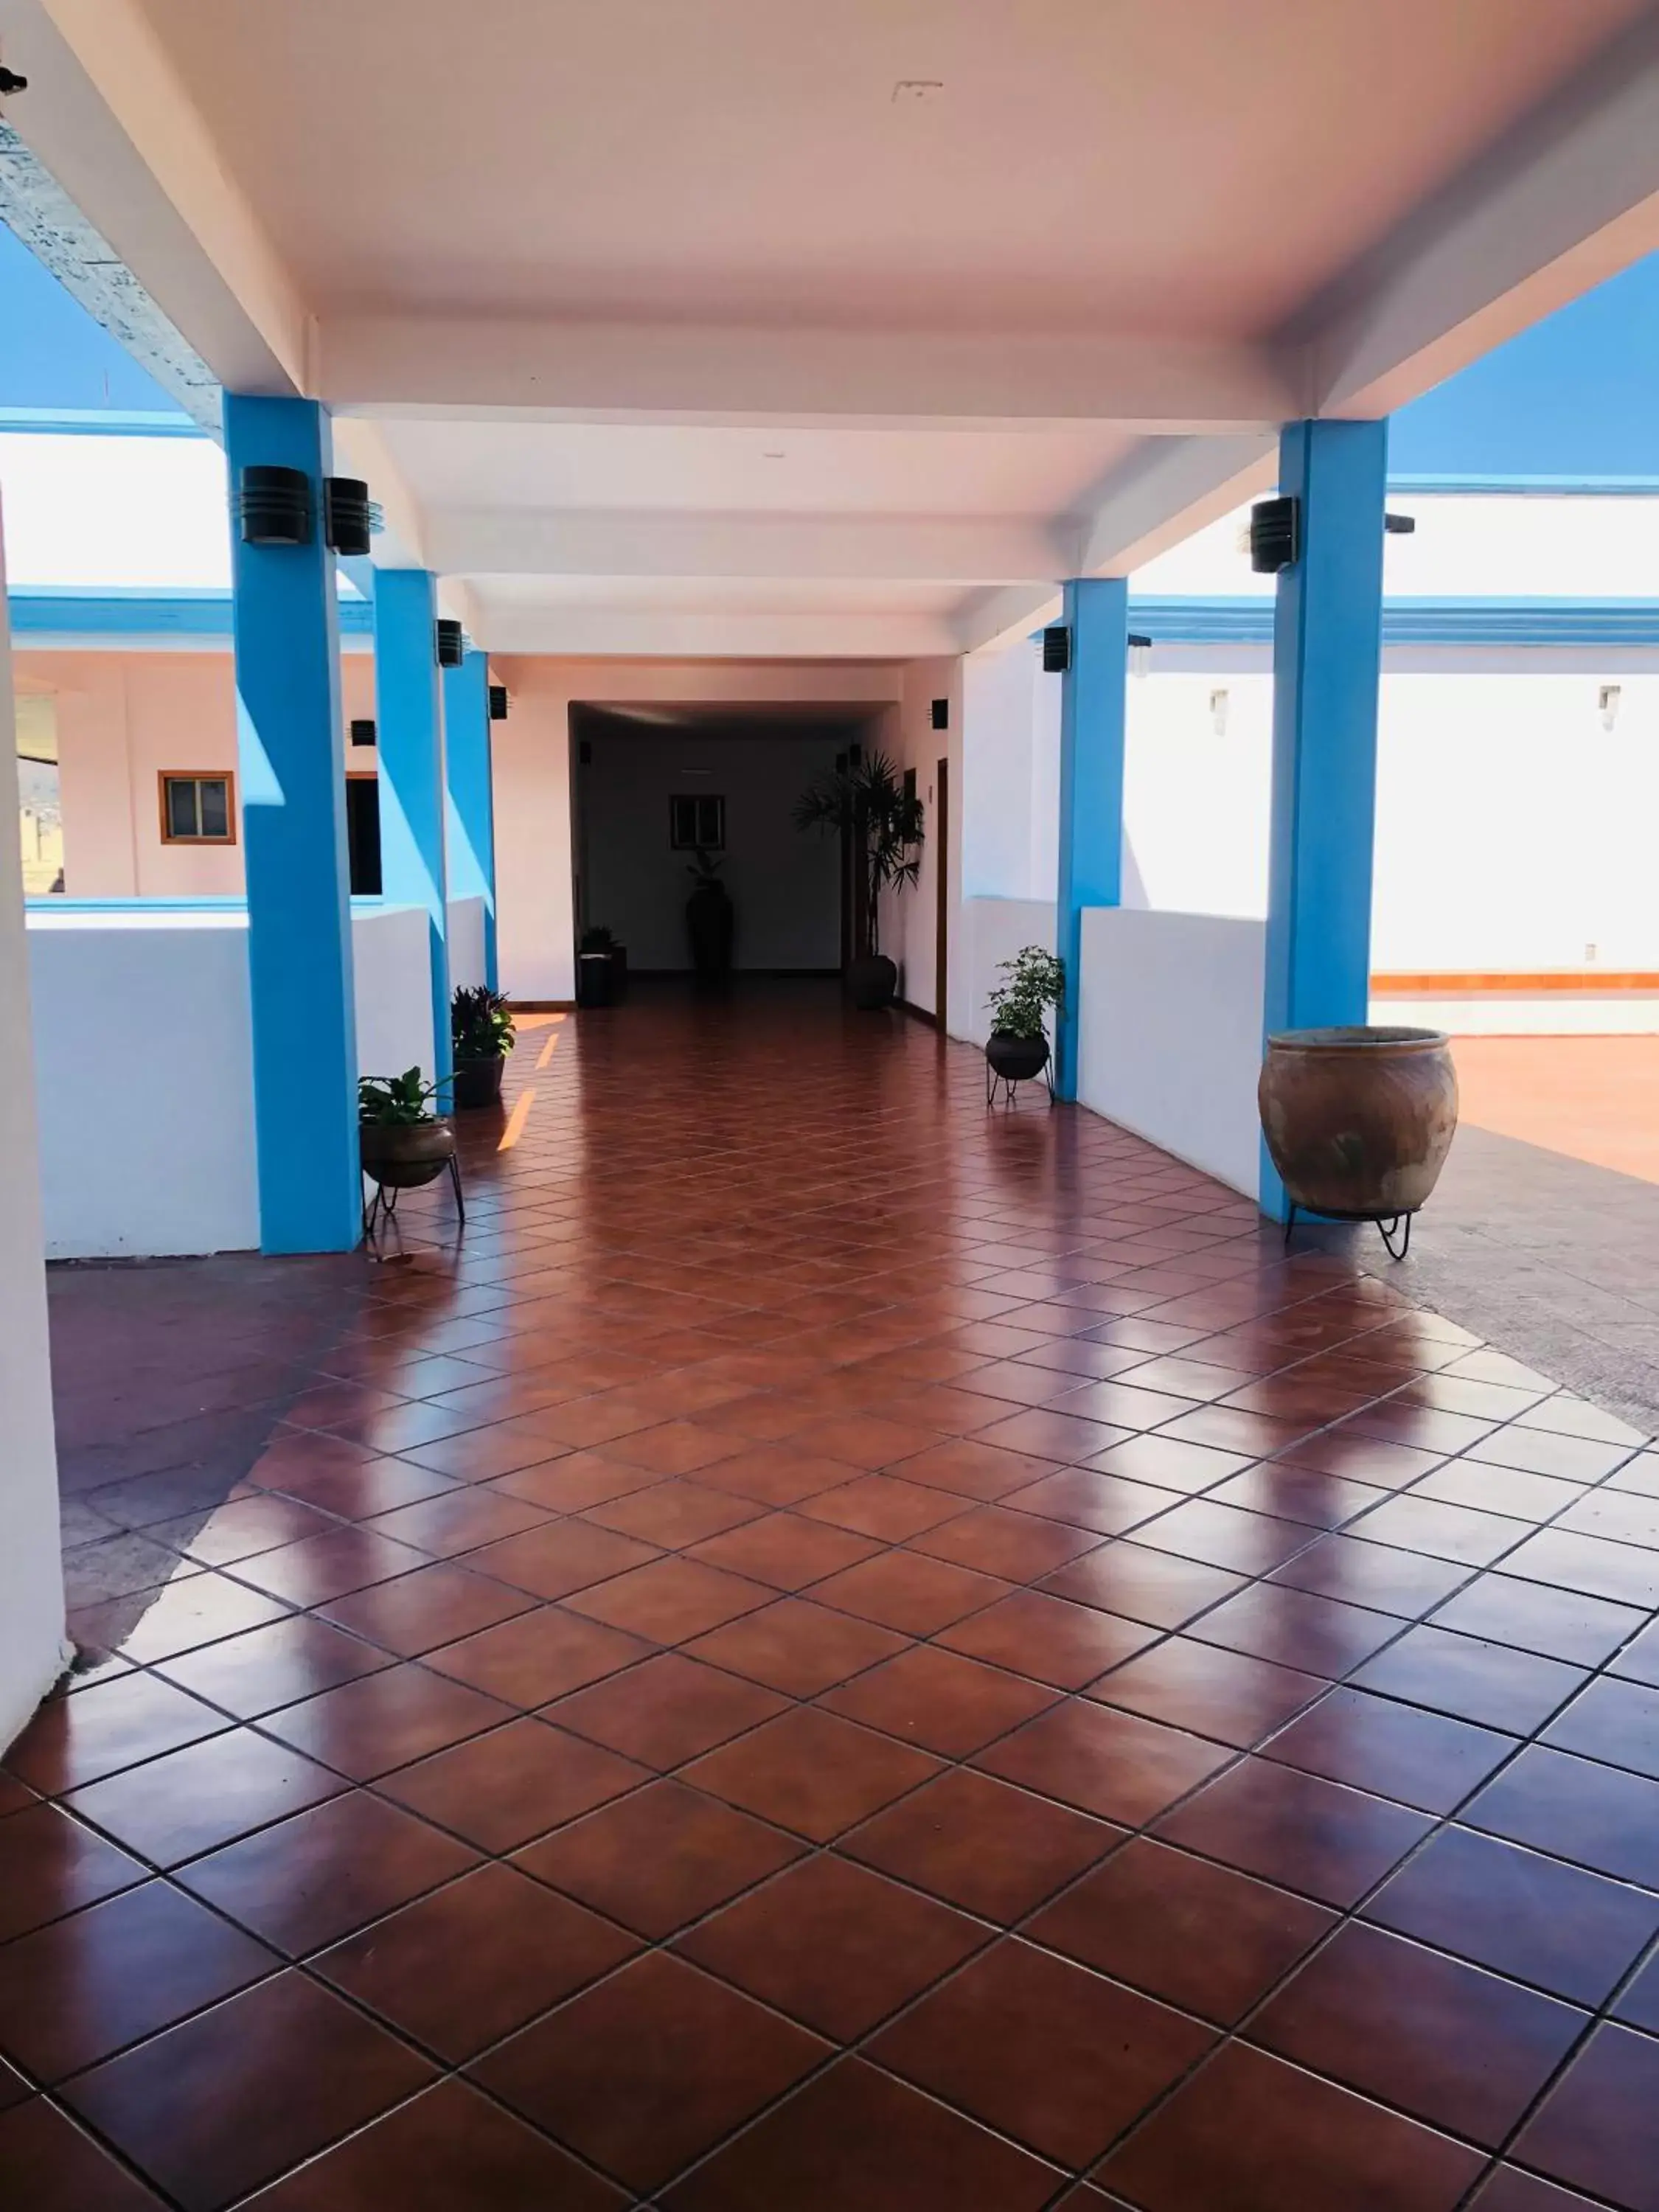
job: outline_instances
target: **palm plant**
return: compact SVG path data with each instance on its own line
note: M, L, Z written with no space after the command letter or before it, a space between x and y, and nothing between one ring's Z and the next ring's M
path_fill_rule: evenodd
M879 896L883 890L911 887L918 881L924 836L924 804L906 787L893 762L883 753L874 752L816 778L796 801L791 817L798 832L848 836L858 860L857 894L854 920L855 957L879 953Z

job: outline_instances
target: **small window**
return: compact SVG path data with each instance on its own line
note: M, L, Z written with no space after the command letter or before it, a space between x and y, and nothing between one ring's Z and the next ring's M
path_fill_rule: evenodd
M671 848L678 850L701 849L714 851L725 849L725 801L723 796L699 794L673 796L670 801Z
M234 843L235 840L234 777L228 775L204 775L164 773L160 777L161 838L165 843L186 842Z

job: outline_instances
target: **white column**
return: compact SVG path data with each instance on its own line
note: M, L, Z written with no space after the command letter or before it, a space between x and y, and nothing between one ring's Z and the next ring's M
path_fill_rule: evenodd
M21 862L15 704L4 587L3 532L0 529L0 1748L10 1744L67 1662L47 1320L33 1051Z

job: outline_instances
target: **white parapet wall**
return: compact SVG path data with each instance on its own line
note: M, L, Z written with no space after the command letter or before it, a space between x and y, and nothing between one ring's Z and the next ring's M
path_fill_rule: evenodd
M387 1077L418 1065L429 1082L434 1070L429 921L424 908L355 899L352 903L352 933L359 1074Z
M253 1248L258 1235L246 908L235 902L176 907L113 902L106 906L30 907L27 928L46 1252L50 1258L177 1255Z
M51 1259L192 1255L258 1246L258 1217L246 908L237 900L170 903L151 901L32 902L27 914L27 939L46 1249ZM359 1070L366 1073L399 1073L414 1064L432 1071L432 1019L428 917L422 908L353 902L352 927Z
M1265 926L1260 920L1128 908L1090 908L1084 913L1078 1097L1090 1108L1254 1199L1259 1192L1260 1135L1255 1095L1261 1056Z
M482 895L473 895L450 900L447 906L447 939L449 978L451 989L481 987L486 981L485 902Z
M1035 901L975 896L963 900L959 910L959 945L951 960L958 989L953 990L951 1034L982 1046L991 1031L987 1006L990 994L1006 980L998 972L1000 963L1010 960L1029 945L1053 951L1055 947L1055 908L1053 900Z

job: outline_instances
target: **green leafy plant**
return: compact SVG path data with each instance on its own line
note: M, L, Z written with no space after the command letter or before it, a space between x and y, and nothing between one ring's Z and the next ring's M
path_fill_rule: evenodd
M423 1083L418 1065L395 1077L361 1078L358 1086L359 1122L378 1126L410 1126L428 1122L440 1118L428 1104L438 1096L441 1085Z
M918 880L924 836L924 806L920 798L908 790L892 760L877 751L816 779L795 802L791 818L799 833L848 834L859 857L858 891L854 920L855 955L879 952L880 891L913 887Z
M513 1048L516 1033L514 1019L505 997L484 986L457 988L452 998L452 1036L454 1057L458 1060L482 1060L506 1057Z
M614 932L608 926L592 925L584 930L579 949L583 953L611 953L617 949L618 941Z
M724 865L723 860L715 858L703 847L694 848L694 859L687 866L687 872L693 879L694 894L697 891L717 893L723 898L729 895L720 873Z
M1036 945L1027 945L1012 959L1000 963L998 972L1010 980L993 993L988 1001L993 1032L1021 1038L1035 1039L1045 1036L1045 1014L1049 1008L1057 1008L1064 1002L1065 969L1062 959Z

